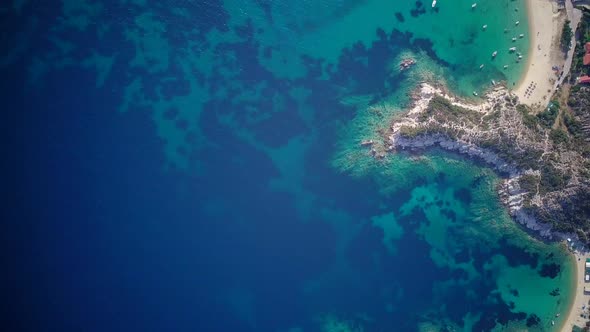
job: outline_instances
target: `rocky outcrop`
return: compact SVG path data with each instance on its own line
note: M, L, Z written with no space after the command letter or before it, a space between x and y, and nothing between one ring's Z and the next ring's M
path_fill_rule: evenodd
M501 174L506 174L510 177L516 177L520 173L516 166L508 163L490 150L480 147L475 144L458 140L453 140L442 134L428 134L413 138L405 138L398 133L394 133L391 137L391 142L394 147L405 149L423 149L428 147L437 146L449 151L453 151L474 158L478 159L490 165Z
M552 239L577 238L576 234L579 230L570 225L556 224L545 219L540 221L538 216L553 216L558 220L567 220L569 209L563 209L562 203L574 196L581 186L587 183L581 173L587 160L576 151L568 151L549 140L549 131L536 125L517 102L515 97L502 87L497 87L486 94L485 100L478 104L469 103L448 94L443 89L424 83L412 95L413 105L405 114L396 116L385 136L387 151L428 149L435 146L473 158L488 164L504 177L498 191L500 198L516 221L542 237Z

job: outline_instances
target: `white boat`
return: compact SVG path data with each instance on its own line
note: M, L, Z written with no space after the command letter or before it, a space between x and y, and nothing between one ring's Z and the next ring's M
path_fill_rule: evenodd
M512 42L514 42L518 39L515 37L514 37L512 38Z
M407 59L403 59L399 66L400 71L402 71L408 69L417 62L414 59L410 58L405 58Z
M519 23L521 22L517 21L516 20L515 25L519 25Z
M361 141L361 146L369 146L373 145L374 141L372 139L370 140L365 140Z
M518 59L522 59L524 57L522 55L518 55Z
M508 68L508 65L504 65L503 68L506 69Z
M492 85L495 86L496 84L497 83L493 80L491 80Z
M478 96L478 93L474 91L473 90L473 95L476 96Z
M497 53L497 51L495 51L492 53L492 57L496 57Z
M524 34L520 34L519 37L519 38L523 38L524 36Z
M509 47L509 52L515 52L516 51L516 47L511 47L510 49Z
M482 26L482 29L485 30L487 29L488 25L486 24Z
M433 0L432 4L432 8L434 8L436 6L437 0Z
M484 68L484 64L481 64L479 68L482 69Z
M473 9L475 9L477 5L477 3L473 3L471 7Z

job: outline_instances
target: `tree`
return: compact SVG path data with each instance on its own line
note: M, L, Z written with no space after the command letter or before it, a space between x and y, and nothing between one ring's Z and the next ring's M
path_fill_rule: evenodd
M571 40L573 36L573 32L570 26L570 21L566 19L564 26L562 30L561 43L561 48L568 52L571 46Z

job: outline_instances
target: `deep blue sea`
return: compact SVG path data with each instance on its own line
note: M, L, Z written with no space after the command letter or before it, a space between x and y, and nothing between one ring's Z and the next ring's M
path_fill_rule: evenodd
M407 94L421 79L443 79L459 94L482 88L492 79L517 80L520 69L504 72L489 65L483 72L474 71L490 52L477 50L468 62L470 46L499 38L502 28L489 23L489 38L481 33L479 18L502 12L510 22L525 9L521 1L481 1L477 12L470 12L469 1L457 1L467 9L460 15L443 6L433 11L429 3L406 0L237 1L205 0L35 1L17 0L0 3L0 95L2 99L1 146L4 158L3 269L0 277L4 331L258 331L281 332L492 331L526 327L531 331L551 331L554 314L568 309L573 266L560 246L537 241L515 225L497 199L495 187L500 178L487 167L438 150L421 155L396 154L376 162L359 142L375 136L393 114L407 107ZM407 55L420 60L415 69L399 74L398 61ZM445 21L455 24L445 32Z

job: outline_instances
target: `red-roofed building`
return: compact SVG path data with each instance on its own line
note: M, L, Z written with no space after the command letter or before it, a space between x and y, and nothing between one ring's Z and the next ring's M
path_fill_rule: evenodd
M583 84L585 83L590 84L590 77L586 75L585 76L581 76L578 81L578 83Z
M583 64L586 65L590 65L590 42L587 42L585 45L585 49L586 53L584 57L583 58Z

